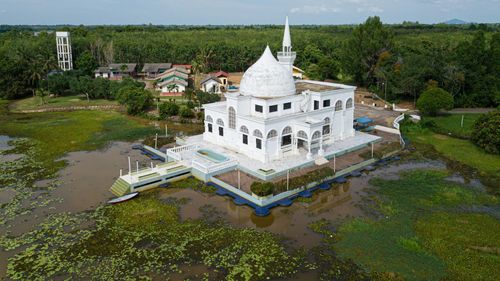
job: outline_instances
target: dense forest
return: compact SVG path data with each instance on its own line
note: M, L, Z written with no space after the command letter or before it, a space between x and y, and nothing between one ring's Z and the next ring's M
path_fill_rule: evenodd
M437 85L454 95L455 107L485 107L498 106L500 99L500 25L473 24L456 26L446 25L424 25L416 23L407 23L396 25L383 25L378 17L372 17L362 24L355 26L291 26L293 49L298 53L296 65L304 70L310 78L322 80L328 79L367 87L390 100L416 100L430 82ZM95 67L113 62L121 63L130 62L141 64L151 62L192 63L194 71L202 73L219 69L232 72L246 70L260 55L268 43L274 53L280 49L283 31L283 26L145 26L70 26L60 27L0 26L0 98L18 98L33 94L47 78L47 73L57 67L54 29L71 31L75 69L86 75L91 75Z

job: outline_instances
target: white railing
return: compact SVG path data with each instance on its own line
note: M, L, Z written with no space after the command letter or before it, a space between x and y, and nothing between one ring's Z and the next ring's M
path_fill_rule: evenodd
M238 165L238 162L235 160L229 160L221 163L216 164L209 167L208 168L209 173L220 171L227 168L233 167Z
M174 152L169 149L166 154L167 154L167 157L171 158L177 161L182 161L182 155L180 153Z
M399 122L403 120L404 118L404 114L399 115L397 118L394 119L393 123L393 127L399 130L400 128Z
M197 144L188 144L190 145L185 145L179 146L169 149L170 151L177 152L181 152L195 150L200 148L201 147Z
M182 154L180 153L184 152L196 150L200 148L201 147L197 144L188 144L190 145L185 145L172 148L167 150L167 156L174 159L178 161L182 161Z
M195 160L192 160L191 164L192 168L194 168L204 173L204 174L208 174L208 167L207 167L201 163Z
M403 147L405 146L405 143L400 131L400 126L399 122L403 120L405 117L404 113L403 113L397 117L393 122L393 127L397 129L399 132L400 138L400 142Z
M214 173L218 171L221 171L228 168L235 167L238 165L238 162L234 159L211 165L205 165L198 161L193 159L191 163L191 166L196 169L206 174L210 174Z

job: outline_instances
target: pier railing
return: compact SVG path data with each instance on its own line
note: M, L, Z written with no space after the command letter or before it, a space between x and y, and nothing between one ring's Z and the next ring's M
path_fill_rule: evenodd
M167 156L174 159L178 161L181 161L182 159L182 152L191 151L199 149L201 147L197 144L188 144L190 145L185 145L172 148L167 150Z
M193 159L191 163L192 167L206 174L210 174L214 173L218 171L222 171L229 168L238 166L238 162L234 159L215 164L211 165L205 165L197 160Z

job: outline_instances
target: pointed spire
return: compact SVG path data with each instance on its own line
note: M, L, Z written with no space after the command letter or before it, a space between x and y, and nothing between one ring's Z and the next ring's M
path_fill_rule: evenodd
M286 16L285 28L284 32L283 43L283 52L290 52L291 50L291 40L289 24L288 20L288 16Z

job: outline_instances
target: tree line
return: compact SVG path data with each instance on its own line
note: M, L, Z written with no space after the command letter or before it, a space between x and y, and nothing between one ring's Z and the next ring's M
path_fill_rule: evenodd
M416 100L427 87L428 83L433 81L454 96L455 106L497 106L499 101L500 58L499 51L500 38L498 25L470 25L466 26L422 25L415 23L405 23L398 25L384 25L378 17L370 17L365 23L354 26L295 26L291 27L293 48L298 53L296 65L305 70L308 77L320 80L333 80L365 86L392 101L405 100ZM74 64L81 74L90 77L97 66L112 63L136 63L140 65L150 62L192 63L195 72L204 73L217 70L236 72L246 70L261 54L268 43L274 52L280 51L283 32L282 26L216 26L202 27L146 26L82 26L65 28L71 32ZM55 34L41 31L36 34L28 27L3 28L0 37L0 98L17 98L34 94L51 70L57 68L56 59Z

